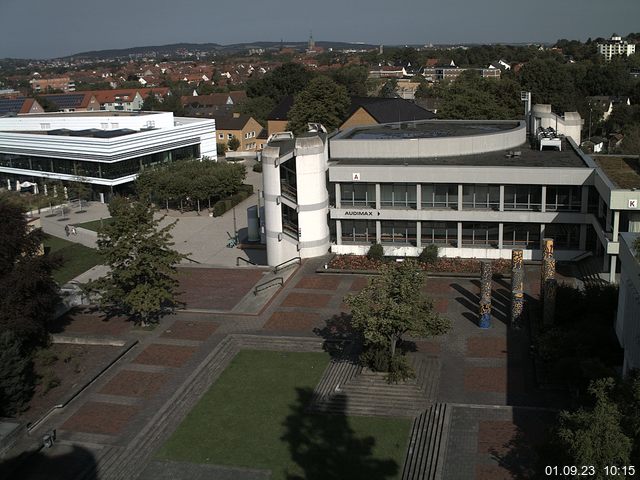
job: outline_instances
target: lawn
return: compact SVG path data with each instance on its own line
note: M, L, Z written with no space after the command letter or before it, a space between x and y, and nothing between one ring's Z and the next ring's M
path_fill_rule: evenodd
M298 478L317 479L368 479L378 480L400 478L411 423L410 419L374 417L352 417L311 414L305 411L313 390L329 361L328 354L260 351L241 351L217 381L207 392L157 454L159 459L272 470L272 479Z
M94 266L100 264L100 258L96 250L91 248L56 237L48 236L44 242L45 248L51 253L56 253L62 256L63 262L62 266L53 272L54 279L61 285L69 281L88 270Z
M102 225L110 225L113 221L113 217L107 217L107 218L96 220L91 221L78 224L75 224L76 227L80 227L89 230L97 232L99 227Z

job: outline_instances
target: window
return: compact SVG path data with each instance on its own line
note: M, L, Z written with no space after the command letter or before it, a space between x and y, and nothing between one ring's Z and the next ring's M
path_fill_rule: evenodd
M540 224L503 224L503 246L508 247L514 247L532 249L538 249L540 244Z
M374 221L358 220L341 220L342 234L342 242L345 243L368 244L376 242L376 227Z
M381 221L381 243L385 244L408 245L416 245L416 222L402 221Z
M546 203L546 211L581 211L581 187L569 186L547 186Z
M48 130L52 127L50 127L50 123L41 123L40 125L42 130Z
M458 187L454 184L423 184L421 187L421 202L422 208L447 209L457 209L458 195Z
M518 185L506 185L504 189L504 206L505 210L526 210L539 211L541 207L542 188L540 186Z
M498 185L475 184L463 185L463 209L489 209L498 210L500 203L500 189Z
M295 209L283 204L282 207L282 218L283 232L291 236L297 240L299 235L298 222L298 214Z
M224 134L222 133L219 134L219 139L224 139Z
M280 165L280 179L282 195L294 201L297 201L297 188L296 165L295 159L293 159Z
M575 224L546 224L544 235L547 238L554 238L554 248L561 250L579 250L579 225Z
M421 222L421 241L423 245L430 244L435 244L456 246L458 241L457 234L457 222Z
M342 207L364 207L375 208L376 204L375 195L375 184L359 183L345 183L341 185L341 203Z
M230 140L233 138L233 134L227 134L227 139Z
M398 184L381 184L381 208L416 208L416 185L414 184L396 183Z
M468 223L464 222L462 230L462 247L469 246L496 247L498 243L498 224L488 223Z

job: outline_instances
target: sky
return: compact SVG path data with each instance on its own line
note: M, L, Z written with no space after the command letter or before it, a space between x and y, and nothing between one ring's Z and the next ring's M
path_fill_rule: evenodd
M442 43L498 43L553 42L560 38L585 40L589 37L606 37L615 32L623 35L640 29L640 0L320 0L251 0L233 1L203 0L0 0L0 58L53 58L86 51L188 42L226 44L259 41L307 41L312 30L315 41L328 40L392 45Z

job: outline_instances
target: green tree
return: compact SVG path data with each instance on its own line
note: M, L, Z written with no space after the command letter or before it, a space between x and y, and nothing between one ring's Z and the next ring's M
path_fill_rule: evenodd
M176 290L178 284L176 277L176 265L186 256L172 249L171 231L176 222L160 227L161 219L154 219L154 211L148 204L141 202L133 202L117 196L109 205L109 210L114 221L103 226L98 233L98 249L109 268L107 275L84 285L88 292L98 295L98 300L102 308L110 312L120 312L131 316L134 321L144 326L159 319L162 314L171 310L177 305Z
M233 151L237 151L240 146L240 141L237 137L233 136L227 143L229 150Z
M372 278L367 286L360 293L346 296L345 303L350 306L353 318L352 323L354 329L363 335L365 346L375 346L387 349L390 359L394 359L397 344L406 333L416 336L432 336L444 334L449 331L451 325L449 320L438 315L434 310L433 303L422 291L425 275L414 260L406 260L398 265L388 263L382 267L380 276Z
M518 80L524 89L532 93L534 103L550 104L558 111L572 111L576 109L577 99L580 95L575 86L572 77L569 72L570 66L561 63L551 59L535 59L525 64L519 74Z
M621 427L622 415L617 404L612 397L612 391L615 383L612 378L595 380L589 387L589 392L594 400L593 408L581 408L574 412L562 412L559 417L559 426L557 430L557 438L561 449L566 453L568 464L575 465L589 465L595 467L596 475L592 478L606 480L604 467L612 465L629 465L632 446L632 440L625 435Z
M82 176L77 176L74 181L69 184L69 193L70 197L74 197L78 199L80 211L82 211L83 205L83 201L88 201L91 196L91 189L86 178Z
M60 260L57 256L42 255L42 242L45 236L41 229L30 229L24 214L20 207L4 199L0 199L0 281L0 332L10 330L17 336L24 348L29 349L45 343L48 337L46 326L53 318L56 307L59 301L58 287L51 275L53 270L60 265Z
M162 104L158 99L152 89L145 98L141 107L141 110L146 111L159 111Z
M296 96L288 117L289 122L287 128L297 134L307 132L307 123L322 123L329 132L338 128L346 115L350 100L345 87L337 84L328 77L321 76L313 79L305 89Z
M398 83L396 79L391 79L386 82L382 87L379 94L380 97L389 98L393 98L397 97L396 93L397 83Z
M636 155L640 155L640 123L635 123L627 126L623 129L624 136L621 147L621 153L626 154Z
M241 104L237 109L239 113L251 116L265 128L267 124L267 117L276 105L272 98L265 96L258 96L260 97L249 98Z
M315 74L299 64L288 62L278 67L261 78L250 78L247 83L247 96L251 98L265 96L270 98L277 103L285 96L289 95L293 95L303 90L315 75Z
M345 87L349 96L367 96L367 89L368 69L364 66L354 65L350 65L332 71L331 76L335 82Z
M10 417L21 411L24 405L31 397L33 390L33 365L30 356L25 354L22 350L20 340L12 331L2 331L0 334L0 417Z

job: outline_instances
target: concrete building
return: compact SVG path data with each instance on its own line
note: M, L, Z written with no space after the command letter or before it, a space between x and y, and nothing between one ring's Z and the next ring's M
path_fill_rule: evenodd
M621 36L612 36L611 38L603 43L597 43L598 53L605 57L605 61L610 61L613 56L629 56L635 53L635 44L627 42L626 40L622 40Z
M557 260L569 260L590 252L600 257L611 281L616 280L619 231L640 229L637 191L614 183L607 177L604 167L579 150L581 117L573 111L557 117L548 105L535 105L531 112L529 129L525 121L445 121L431 120L358 127L345 130L325 141L321 134L311 134L315 150L310 155L296 145L301 139L287 138L286 143L268 144L264 150L273 171L264 163L266 221L268 225L267 250L270 264L276 264L300 252L312 256L306 242L313 242L313 253L365 254L373 243L381 243L387 256L417 256L426 245L437 244L441 256L472 258L510 258L512 248L524 249L525 259L540 259L542 238L554 238ZM286 199L286 189L300 182L294 170L281 167L293 158L297 166L315 164L316 181L313 198ZM324 210L324 189L329 199L328 218L329 244L324 239L324 225L315 225L310 229L283 231L285 214L299 220L308 211ZM328 158L326 179L319 178L324 155ZM295 191L308 192L298 186Z
M52 90L60 90L65 93L71 92L75 91L75 82L69 77L45 78L41 78L38 74L34 74L34 78L29 81L32 89L35 93L45 92Z
M621 274L620 274L618 306L615 329L618 340L624 351L623 374L627 374L630 370L640 368L640 264L637 251L634 244L640 236L638 233L621 233L620 250Z
M240 145L237 151L256 151L258 146L257 138L260 134L263 128L254 118L248 115L242 115L238 113L234 113L229 115L217 115L212 117L216 123L217 142L226 145L233 138L238 138Z
M171 112L73 112L20 115L0 119L0 184L9 186L26 181L42 184L52 180L65 181L82 181L91 184L95 193L111 194L120 187L130 183L136 178L141 169L151 165L187 158L216 158L216 142L215 121L189 118L174 118Z

